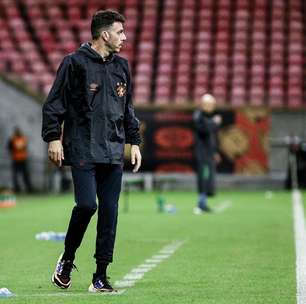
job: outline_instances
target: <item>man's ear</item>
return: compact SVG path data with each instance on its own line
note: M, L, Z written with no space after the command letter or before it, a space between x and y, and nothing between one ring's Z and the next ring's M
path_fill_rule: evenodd
M108 41L109 39L109 33L106 31L102 31L101 35L104 41Z

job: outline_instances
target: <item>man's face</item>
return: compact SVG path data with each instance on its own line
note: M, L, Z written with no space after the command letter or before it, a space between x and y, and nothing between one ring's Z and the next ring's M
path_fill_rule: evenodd
M124 34L123 24L120 22L114 22L110 28L106 31L109 33L109 38L106 44L110 51L111 52L116 52L116 53L120 52L121 48L122 47L124 42L126 39L125 32Z
M215 111L216 105L216 101L214 97L212 95L208 94L204 94L202 97L201 103L201 107L202 111L206 112L207 113L211 113Z
M215 111L215 105L216 105L214 101L212 101L202 100L201 107L202 105L202 110L207 113L211 113Z

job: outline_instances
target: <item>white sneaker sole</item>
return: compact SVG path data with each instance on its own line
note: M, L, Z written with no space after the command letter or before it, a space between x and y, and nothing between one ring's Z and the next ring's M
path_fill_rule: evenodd
M200 208L196 207L193 209L193 213L196 215L200 215L204 213L203 212Z
M88 289L89 292L94 293L98 292L99 291L95 288L94 288L93 284L90 284L89 288Z
M88 289L88 292L95 293L107 293L116 292L118 291L114 290L111 291L107 289L96 289L92 283L91 283Z

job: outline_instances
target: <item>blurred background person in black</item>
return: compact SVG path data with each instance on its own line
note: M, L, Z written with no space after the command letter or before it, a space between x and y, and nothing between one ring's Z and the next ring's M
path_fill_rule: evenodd
M215 114L216 100L211 94L203 94L199 108L193 113L193 118L195 133L195 152L197 180L197 185L199 196L197 205L194 209L194 214L200 214L204 212L212 212L207 203L207 197L215 195L215 185L216 163L220 161L220 156L217 151L217 131L222 122L222 117Z

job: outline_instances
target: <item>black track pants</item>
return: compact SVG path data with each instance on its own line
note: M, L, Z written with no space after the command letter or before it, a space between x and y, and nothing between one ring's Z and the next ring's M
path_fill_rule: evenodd
M122 166L111 164L80 164L72 166L72 173L76 205L73 209L65 241L65 251L64 256L68 259L73 260L77 249L80 245L91 218L97 209L96 196L98 197L98 213L97 230L95 258L97 263L110 263L113 259L113 254L116 232L118 209L118 202L121 189L122 173Z

